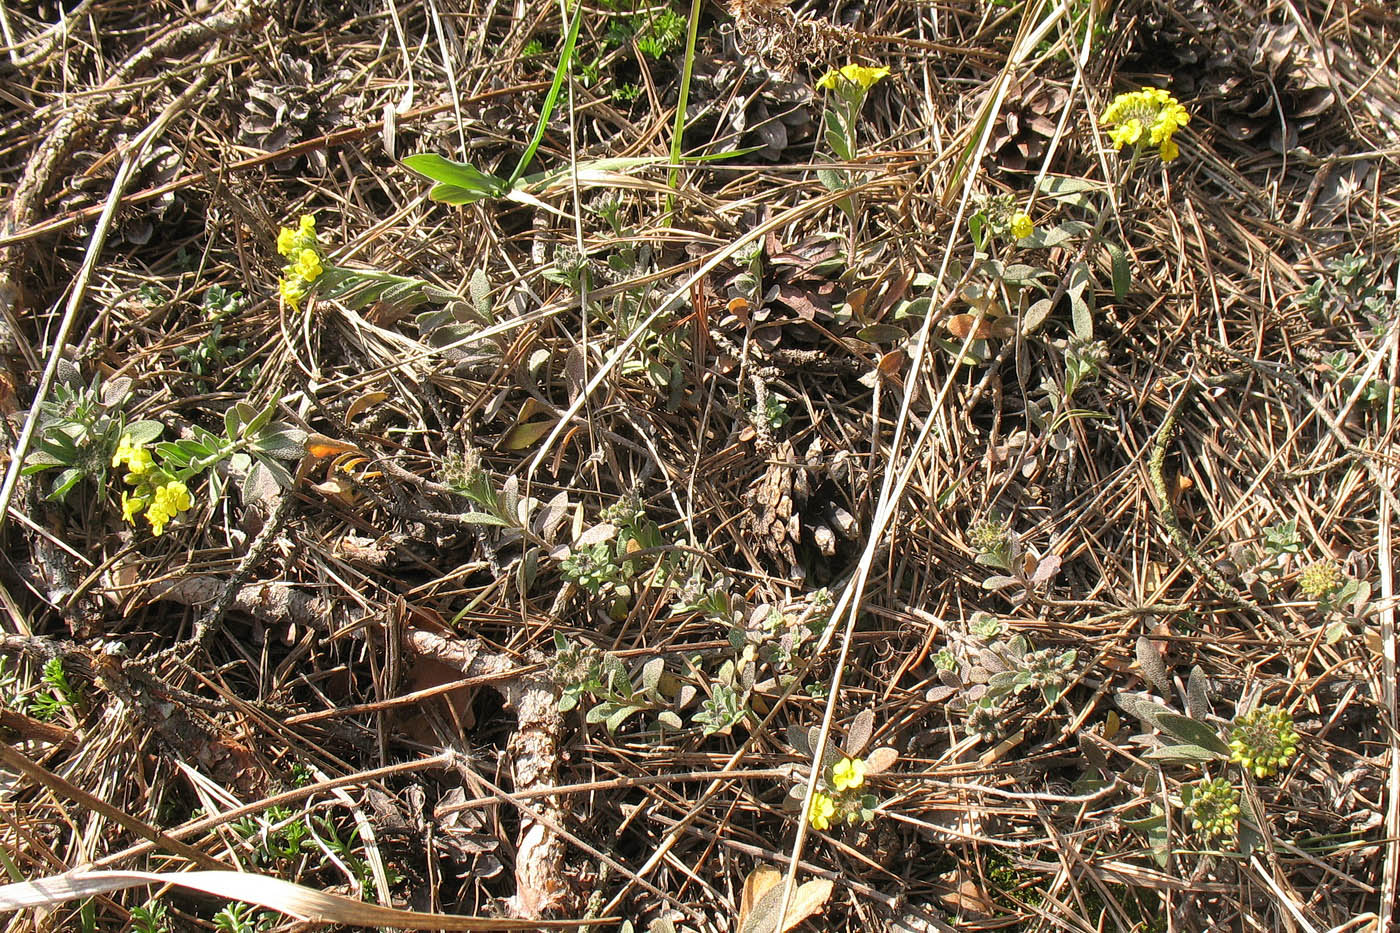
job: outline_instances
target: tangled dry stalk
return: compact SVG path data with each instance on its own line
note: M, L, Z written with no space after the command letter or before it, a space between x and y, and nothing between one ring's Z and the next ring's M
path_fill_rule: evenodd
M430 151L507 176L534 130L568 20L558 5L450 0L154 3L0 3L0 192L0 397L11 447L3 496L0 855L11 882L61 879L1 895L8 930L126 930L156 896L170 929L210 929L233 870L276 878L246 898L338 927L533 928L552 917L706 930L773 928L744 885L761 864L834 883L814 923L835 930L1393 930L1400 856L1394 575L1400 119L1400 23L1387 2L1030 2L701 5L679 170L667 173L689 11L617 0L586 6L572 68L531 171L564 171L514 196L443 205L400 159ZM125 417L161 422L166 440L220 431L235 403L268 406L304 440L285 487L249 481L228 461L191 486L195 506L159 535L122 519L120 471L48 501L50 476L19 471L71 366L85 380L133 380ZM1240 839L1201 839L1182 790L1230 765L1162 757L1169 730L1147 697L1224 732L1236 713L1262 701L1289 709L1302 741L1280 775L1240 781ZM278 301L278 227L313 213L330 264L421 279L413 301L315 296L298 311ZM1128 164L1094 120L1115 93L1165 86L1191 110L1177 161ZM1044 229L1096 222L1122 258L1080 240L986 247L1005 263L986 266L969 219L1002 193ZM891 69L861 103L852 159L834 157L821 75L851 60ZM867 746L873 811L847 825L800 818L841 758ZM1334 564L1350 601L1308 594ZM1020 674L1014 695L978 706L999 674ZM1148 466L1163 440L1165 506ZM1189 385L1175 436L1157 433ZM188 890L146 884L188 870ZM1197 553L1172 541L1167 507Z

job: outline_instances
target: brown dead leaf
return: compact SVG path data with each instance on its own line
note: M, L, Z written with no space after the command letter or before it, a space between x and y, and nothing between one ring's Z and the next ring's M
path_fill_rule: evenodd
M993 916L996 912L995 905L974 876L961 869L956 869L940 877L945 892L939 894L939 900L952 912L985 916Z
M353 401L346 411L344 419L348 422L353 421L358 415L388 399L390 394L383 391L367 392Z
M555 424L554 420L546 420L515 424L501 439L500 446L508 450L522 450L531 446L548 434Z
M316 433L310 433L306 439L305 446L307 457L313 460L318 460L350 453L366 456L357 446Z
M727 305L727 310L736 317L741 325L747 326L750 322L752 310L749 301L745 298L741 296L730 299Z
M761 866L753 871L745 881L737 927L740 933L774 933L778 922L778 914L781 909L785 887L782 873L768 866ZM786 933L804 921L818 914L829 900L833 887L832 882L825 879L815 879L802 883L794 892L783 922L781 933Z
M881 746L872 750L865 760L865 774L872 775L883 773L893 766L898 759L898 751L890 746Z
M876 367L882 377L898 382L902 371L908 363L908 354L902 349L896 349L882 355Z
M1194 486L1194 481L1184 474L1178 474L1168 479L1168 495L1173 509L1177 508L1180 498Z
M1003 317L994 318L988 317L979 321L976 315L968 313L954 315L944 322L947 329L958 339L966 339L970 333L976 332L973 339L1005 339L1015 335L1015 324L1011 319Z
M768 866L759 866L750 873L745 880L741 897L738 925L741 930L746 925L758 900L780 880L782 876L780 872Z

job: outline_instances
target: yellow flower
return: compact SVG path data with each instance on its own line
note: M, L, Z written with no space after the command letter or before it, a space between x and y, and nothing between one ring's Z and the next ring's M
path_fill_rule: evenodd
M130 524L134 524L136 516L146 507L146 501L139 497L131 496L123 489L121 500L123 518Z
M1012 235L1017 239L1023 239L1032 235L1035 229L1034 224L1029 215L1023 212L1018 212L1012 218L1010 222L1010 230Z
M323 270L320 258L314 249L307 248L300 251L295 261L290 267L293 274L309 283L313 282L322 274Z
M297 246L297 235L295 231L287 227L281 227L278 234L277 245L278 252L285 257L290 257Z
M1140 145L1144 143L1157 147L1162 161L1171 161L1179 155L1179 149L1172 138L1176 131L1188 123L1191 116L1173 95L1163 89L1146 87L1141 90L1118 95L1100 115L1100 125L1112 127L1108 135L1115 148L1121 150L1124 145Z
M166 514L163 509L158 508L153 502L146 512L146 515L151 527L152 531L155 536L162 536L165 526L173 515Z
M297 229L285 227L280 228L277 241L278 252L287 259L296 259L299 252L308 248L315 249L317 237L314 217L310 215L301 215Z
M852 63L844 66L838 70L828 71L817 83L817 88L825 90L835 90L843 83L859 86L863 90L867 90L880 80L890 75L890 69L886 67L867 67Z
M281 227L277 240L277 250L289 261L284 268L279 283L279 292L288 305L294 310L298 310L301 302L308 295L311 285L325 272L318 244L314 218L310 215L301 215L297 228Z
M192 505L192 498L185 484L179 481L171 481L158 487L154 493L154 504L158 505L162 510L172 514L188 510Z
M1141 122L1136 119L1131 119L1112 129L1108 134L1116 149L1120 149L1126 144L1130 145L1136 143L1141 139L1143 127Z
M858 758L844 758L833 767L832 784L837 791L844 791L862 786L865 778L864 761Z
M134 444L129 434L123 434L111 462L114 467L125 465L130 472L127 478L127 482L134 482L133 476L138 477L150 470L154 464L151 454L143 445Z
M154 535L160 536L170 519L192 507L193 500L184 482L173 480L156 487L146 514Z
M279 290L281 295L286 302L294 311L299 309L300 302L305 298L307 293L304 281L299 278L283 278L279 284Z
M835 804L831 797L821 792L815 792L812 797L808 812L809 822L814 829L821 830L829 829L836 810Z

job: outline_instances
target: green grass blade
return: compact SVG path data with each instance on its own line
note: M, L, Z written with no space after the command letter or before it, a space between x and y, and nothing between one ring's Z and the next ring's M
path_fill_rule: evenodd
M565 78L568 73L582 18L582 2L578 0L551 86L545 98L533 137L508 181L506 187L512 186L524 175L542 141L547 125L557 101Z
M686 51L684 59L670 150L670 163L672 167L668 175L668 186L675 189L679 181L679 170L685 115L688 103L688 95L692 77L702 0L691 0L688 25ZM673 209L673 198L668 198L667 213L670 214Z

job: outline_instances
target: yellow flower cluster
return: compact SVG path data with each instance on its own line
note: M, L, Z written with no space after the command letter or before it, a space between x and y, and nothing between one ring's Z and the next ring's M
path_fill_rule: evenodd
M868 67L852 63L843 66L838 70L830 70L817 81L817 89L828 90L840 90L843 85L857 86L864 92L891 73L889 67Z
M1240 793L1226 777L1210 780L1201 780L1194 785L1188 812L1193 828L1208 841L1218 836L1234 837L1237 831L1238 817L1241 811L1239 803Z
M125 482L135 488L129 493L123 490L121 501L123 519L134 525L137 516L144 512L154 534L160 536L168 522L192 507L193 499L185 483L176 479L163 469L157 466L149 450L133 442L130 435L123 435L112 461L114 467L126 466Z
M851 792L860 789L865 783L865 762L862 758L841 758L833 767L827 786L831 792L817 791L813 793L807 813L807 818L813 828L819 830L826 830L843 816L849 822L853 823L860 819L865 803L860 794Z
M1148 145L1157 147L1163 161L1171 161L1179 155L1179 149L1172 136L1189 121L1189 114L1176 98L1164 89L1146 87L1141 90L1118 95L1100 116L1100 125L1112 127L1108 134L1115 148L1121 150L1124 145Z
M1011 218L1010 225L1010 233L1017 239L1024 239L1031 236L1035 232L1035 227L1033 222L1029 215L1023 212L1018 212Z
M1342 573L1335 561L1326 560L1312 563L1298 575L1298 587L1303 594L1314 600L1320 600L1329 595L1342 584Z
M308 294L312 285L322 274L324 270L318 245L314 218L310 215L301 215L297 229L282 227L279 232L277 246L279 253L288 260L279 283L279 291L283 298L293 310L297 310L301 302Z
M1231 761L1238 763L1261 779L1274 775L1296 755L1299 740L1290 711L1277 706L1265 704L1235 719L1230 736Z

